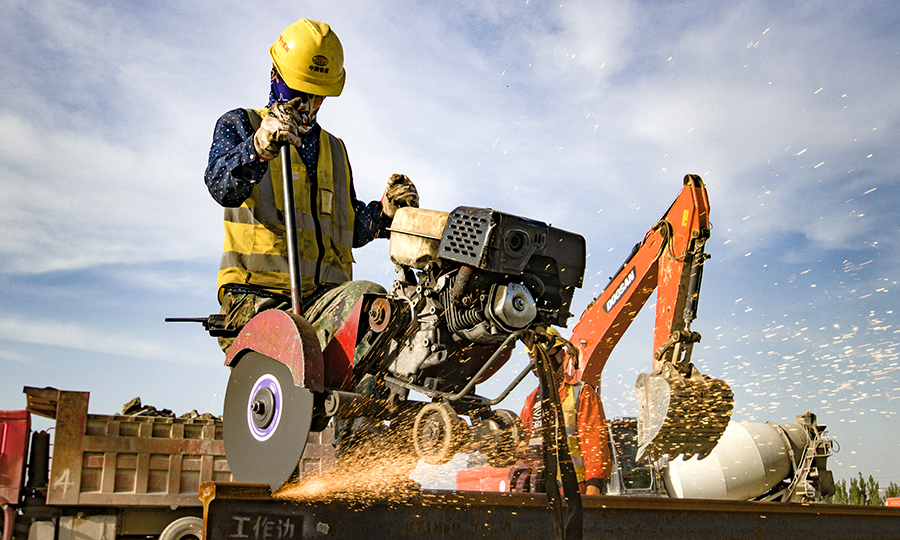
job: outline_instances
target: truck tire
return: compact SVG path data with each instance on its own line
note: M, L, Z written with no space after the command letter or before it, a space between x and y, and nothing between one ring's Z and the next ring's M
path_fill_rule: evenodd
M159 536L159 540L184 540L196 538L198 540L202 538L203 519L193 516L187 516L178 519L170 523Z

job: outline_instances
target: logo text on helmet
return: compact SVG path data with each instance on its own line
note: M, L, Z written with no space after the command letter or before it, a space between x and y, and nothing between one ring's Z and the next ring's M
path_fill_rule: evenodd
M329 68L325 68L313 65L310 65L308 68L309 70L314 72L325 73L325 74L329 73Z
M313 64L322 67L326 66L328 63L328 58L322 55L315 55L312 59Z
M293 42L288 43L284 40L283 35L279 35L278 40L278 42L284 50L284 51L289 53L291 49L293 46Z

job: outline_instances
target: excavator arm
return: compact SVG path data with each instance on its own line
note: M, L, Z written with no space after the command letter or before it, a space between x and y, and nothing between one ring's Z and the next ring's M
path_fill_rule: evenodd
M733 394L726 382L701 375L690 361L693 346L701 337L689 328L696 315L703 265L706 258L704 247L710 233L708 197L704 183L698 175L687 175L681 192L660 220L645 234L603 292L586 309L573 331L571 342L580 349L582 378L595 386L612 351L653 292L657 292L656 321L653 344L652 373L640 375L636 384L639 404L638 435L639 455L669 456L700 454L703 458L711 452L728 423L733 406Z

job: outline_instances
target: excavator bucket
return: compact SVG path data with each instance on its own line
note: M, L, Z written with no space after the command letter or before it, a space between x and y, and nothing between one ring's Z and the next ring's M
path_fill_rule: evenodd
M734 400L733 392L726 382L700 374L692 365L688 365L689 376L684 376L671 362L666 362L661 370L652 374L640 374L635 385L639 406L638 431L638 460L650 455L657 459L668 453L671 459L682 454L687 458L697 454L702 460L712 452L726 428L731 417Z

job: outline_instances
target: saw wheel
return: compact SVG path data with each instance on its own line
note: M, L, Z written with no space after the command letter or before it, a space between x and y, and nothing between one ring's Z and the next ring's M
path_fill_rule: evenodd
M465 442L467 435L466 423L461 420L451 406L445 403L429 403L422 408L415 417L413 429L413 443L415 451L419 458L431 465L442 465L450 461Z
M310 431L314 405L312 392L305 388L295 386L290 370L286 365L264 355L251 351L242 356L231 372L224 401L223 435L227 462L235 481L240 482L267 483L274 493L289 480L295 471L303 453Z

